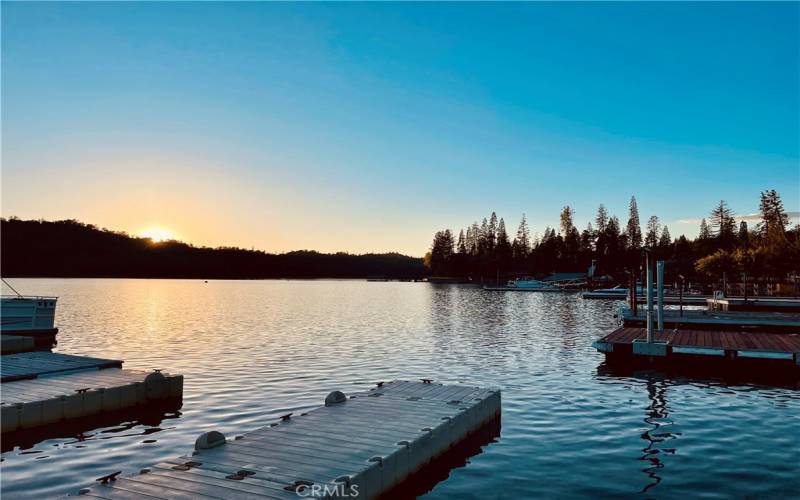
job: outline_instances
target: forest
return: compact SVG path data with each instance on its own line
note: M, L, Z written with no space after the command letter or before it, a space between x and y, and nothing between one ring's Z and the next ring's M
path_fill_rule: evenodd
M12 217L1 221L1 261L3 277L88 277L242 279L277 278L363 278L378 276L394 279L415 279L424 277L427 273L423 260L394 253L357 255L345 253L326 254L307 250L278 254L227 247L214 248L200 247L177 241L154 242L150 239L136 237L72 220L53 221L23 220Z
M559 228L546 228L540 237L532 237L524 213L514 236L509 236L504 219L494 214L461 230L456 237L449 228L436 233L430 250L425 256L425 264L430 268L432 276L445 276L478 281L494 281L499 276L506 279L524 275L542 276L557 272L587 272L591 264L595 265L594 277L609 276L616 282L626 283L631 273L641 273L644 249L658 259L665 260L668 280L682 275L686 280L709 283L719 281L724 274L733 281L747 275L750 279L786 281L800 270L800 226L789 227L789 217L777 192L771 190L760 193L759 220L751 227L744 219L738 220L733 211L723 199L699 222L699 235L693 240L681 235L674 239L667 226L663 226L657 216L651 216L642 229L636 198L630 199L627 221L624 225L601 204L593 220L581 231L575 226L573 209L568 206L562 208Z

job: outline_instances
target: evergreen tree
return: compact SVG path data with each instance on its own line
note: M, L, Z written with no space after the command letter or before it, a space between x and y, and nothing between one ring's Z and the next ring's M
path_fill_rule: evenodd
M450 230L446 229L435 234L430 253L429 260L431 271L434 275L439 275L446 274L449 270L449 262L454 253L454 243L452 234Z
M464 230L462 229L461 229L458 237L457 246L457 250L458 254L462 255L466 255L467 254L467 250Z
M597 228L597 232L601 233L605 231L608 220L608 213L606 209L603 204L600 204L598 208L597 214L595 220Z
M479 232L478 243L478 251L479 255L486 256L489 252L491 247L490 244L490 233L488 220L485 217L482 221Z
M758 228L760 236L766 236L768 232L772 231L785 232L785 229L789 222L788 214L784 211L782 200L775 190L765 191L760 194L760 211L762 220Z
M719 248L729 248L735 243L736 235L736 229L735 220L732 211L724 200L721 200L718 206L713 209L709 217L711 234L717 236Z
M560 217L560 222L561 234L565 236L570 233L574 226L573 220L574 212L569 206L565 206L562 210Z
M529 230L524 212L513 244L513 254L515 259L523 260L527 258L531 251L531 244Z
M497 240L495 252L497 262L499 269L504 270L509 268L512 258L512 247L509 240L503 218L500 218L497 229Z
M635 249L641 248L642 238L637 202L634 196L632 196L630 201L629 210L629 219L627 224L626 231L630 248Z
M645 239L645 245L647 248L654 249L658 246L659 238L660 225L658 217L654 215L649 218L647 226L647 233Z
M738 235L737 237L739 245L746 248L749 246L749 242L750 238L748 226L746 221L744 219L740 222Z
M497 239L498 223L497 214L493 211L490 217L488 227L488 231L486 236L487 240L487 248L489 252L493 251L496 245Z
M659 246L664 248L669 247L672 243L671 235L667 226L665 225L661 231L661 235L659 241Z
M700 226L699 239L704 240L709 239L711 238L711 234L709 229L705 218L704 217L701 221Z

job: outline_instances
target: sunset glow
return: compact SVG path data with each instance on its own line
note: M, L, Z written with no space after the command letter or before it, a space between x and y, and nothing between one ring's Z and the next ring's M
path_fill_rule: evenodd
M151 239L155 243L163 242L164 241L177 239L176 234L168 229L161 227L153 226L139 232L139 236Z

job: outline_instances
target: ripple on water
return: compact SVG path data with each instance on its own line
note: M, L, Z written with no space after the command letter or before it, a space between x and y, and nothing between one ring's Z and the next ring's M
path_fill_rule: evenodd
M320 404L329 390L360 391L383 379L432 377L441 382L500 387L503 391L502 436L428 493L429 498L559 498L612 497L670 498L791 497L798 492L800 472L800 396L797 389L749 386L673 378L657 373L613 377L599 369L604 359L589 344L614 325L615 302L582 301L575 295L486 293L474 287L407 283L371 283L356 281L238 281L144 280L17 280L25 292L58 295L59 351L124 359L129 369L159 368L185 374L185 399L180 414L155 422L130 422L93 430L81 436L46 440L28 449L15 449L2 455L2 495L11 498L37 498L75 492L95 478L119 469L128 473L190 451L198 434L214 428L233 436L258 428L288 412L301 412Z

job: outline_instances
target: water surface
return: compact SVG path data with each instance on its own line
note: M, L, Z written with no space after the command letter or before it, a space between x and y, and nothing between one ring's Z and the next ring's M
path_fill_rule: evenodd
M428 493L429 498L572 498L587 497L666 498L797 497L800 486L800 393L796 388L728 384L724 381L683 379L651 371L628 377L606 375L602 357L589 344L616 324L613 315L619 302L585 301L574 295L488 292L469 286L357 281L259 281L14 279L14 286L23 292L60 295L56 323L60 330L57 352L125 359L126 368L158 369L185 374L184 403L180 413L161 420L124 423L3 453L1 490L4 498L39 498L75 493L98 477L117 470L129 473L190 451L197 435L214 428L232 437L265 425L283 414L317 407L331 390L362 391L380 380L431 378L444 383L465 383L503 389L502 436Z

